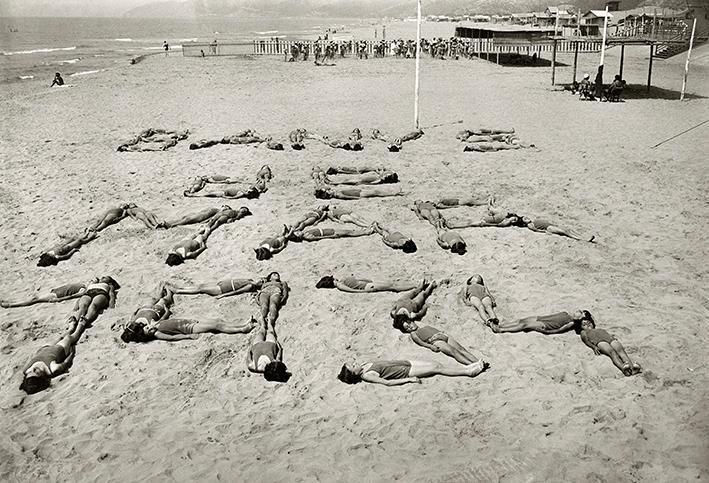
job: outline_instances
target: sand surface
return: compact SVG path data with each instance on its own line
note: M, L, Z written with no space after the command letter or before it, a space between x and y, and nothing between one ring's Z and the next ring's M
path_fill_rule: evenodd
M160 57L72 81L75 87L48 89L43 81L2 87L0 152L4 173L0 198L0 296L19 296L95 275L111 274L122 284L116 308L102 315L79 344L73 369L41 394L19 397L20 369L38 348L63 332L72 302L0 311L0 480L185 481L709 481L709 413L707 409L707 181L709 123L653 150L653 145L708 118L709 66L701 61L690 75L690 100L677 102L685 58L654 62L652 95L615 104L582 102L570 94L551 91L549 68L502 67L480 60L422 61L421 116L425 136L393 154L371 140L362 152L348 153L312 143L302 152L227 145L189 152L187 142L161 153L116 153L116 145L145 127L190 129L193 139L220 137L248 127L281 138L298 126L335 137L356 127L402 134L413 128L413 60L337 60L337 66L317 68L311 63L283 63L280 57L257 59ZM261 275L277 269L294 290L277 326L292 377L288 384L272 384L244 370L248 336L208 336L180 343L123 344L112 325L126 320L160 280L195 282ZM365 384L346 386L334 378L343 362L371 358L447 359L423 349L392 328L388 313L396 294L354 295L314 288L320 276L332 273L387 278L452 278L452 284L433 293L425 323L440 327L492 363L491 371L475 379L435 378L397 388ZM181 196L191 175L220 174L250 177L266 162L276 177L261 199L243 202L255 215L217 229L200 258L174 269L163 262L169 247L195 228L151 231L129 219L111 228L69 260L49 269L36 267L36 257L65 234L75 233L107 208L129 200L166 218L222 202ZM376 237L294 244L268 262L256 262L252 248L318 202L312 195L312 166L383 164L398 172L406 197L346 202L364 216L413 236L420 250L409 255L389 249ZM502 320L585 307L594 313L600 326L616 335L645 370L643 375L625 379L605 357L595 357L576 335L492 334L455 296L467 277L481 272L497 299ZM466 229L461 232L470 250L462 257L438 248L433 229L408 210L412 200L489 193L519 213L546 216L599 237L597 245L516 229ZM473 126L514 126L522 140L535 143L540 150L464 154L455 132ZM250 295L216 300L203 296L176 298L176 315L244 321L259 310ZM632 86L646 83L647 51L626 48L625 77ZM595 71L596 56L582 56L579 72ZM618 65L618 48L607 53L607 73ZM461 216L479 216L483 208L454 210ZM570 81L571 67L561 67L557 82ZM431 124L465 121L428 130Z

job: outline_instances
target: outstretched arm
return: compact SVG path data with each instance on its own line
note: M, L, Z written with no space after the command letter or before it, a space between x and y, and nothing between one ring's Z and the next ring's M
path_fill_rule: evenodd
M372 383L380 384L391 387L394 386L398 386L410 383L420 383L420 380L418 378L412 377L400 379L388 380L381 378L375 371L370 371L362 375L362 380Z
M58 364L54 362L50 363L50 370L53 376L57 376L66 372L71 365L72 365L75 354L75 350L72 346L70 353L62 363Z
M430 344L424 341L414 332L415 333L411 333L411 338L413 342L420 346L427 348L434 352L440 352L440 349L436 346L432 344Z
M600 350L596 346L591 343L590 342L584 330L581 333L581 338L585 345L586 345L593 350L595 355L599 355L601 354Z
M177 334L173 335L167 334L157 331L155 334L155 338L159 340L170 341L177 341L191 339L198 339L200 334Z
M341 291L345 292L354 293L360 293L364 291L362 290L354 289L340 282L336 279L334 281L335 288L336 288Z
M287 302L289 297L290 289L289 285L285 282L283 282L283 296L281 300L281 306L284 306Z

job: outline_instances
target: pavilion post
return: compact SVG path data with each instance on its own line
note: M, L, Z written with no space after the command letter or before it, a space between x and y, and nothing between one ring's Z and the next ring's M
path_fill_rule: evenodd
M573 43L575 44L574 54L573 75L573 81L575 82L576 78L577 70L578 52L579 48L579 42L577 41Z
M653 61L653 57L654 43L650 43L650 49L649 66L648 75L647 86L647 90L649 93L651 86L652 67Z
M556 62L557 44L557 40L555 39L554 38L553 43L552 60L551 64L552 68L552 75L551 80L552 86L555 85L555 76Z
M620 64L619 69L619 74L622 80L623 76L623 71L624 57L624 53L625 43L621 44Z
M692 31L690 39L689 47L686 60L684 76L681 93L680 100L684 100L685 94L688 72L690 61L691 52L693 47L693 43L694 39L697 20L695 17L693 24Z
M415 129L419 130L419 75L421 44L420 38L421 36L421 0L418 0L417 5L417 31L415 49L416 47L416 59L415 66L416 70L415 75L415 101L414 105L415 123Z

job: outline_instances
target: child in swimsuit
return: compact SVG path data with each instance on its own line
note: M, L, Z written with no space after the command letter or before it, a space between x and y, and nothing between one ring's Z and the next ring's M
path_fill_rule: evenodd
M29 299L24 301L12 302L0 300L0 307L7 308L25 307L40 303L51 303L60 302L71 299L80 297L85 293L87 285L86 283L72 283L51 289L49 293L36 295ZM93 281L98 281L98 279L94 279Z
M424 316L427 311L426 300L437 286L435 281L429 283L423 280L411 293L402 297L396 301L394 306L391 311L390 314L395 323L399 320L417 320Z
M250 372L258 373L262 373L267 381L283 382L287 382L290 377L286 366L282 361L282 348L276 337L275 331L261 327L256 334L247 355L247 367ZM255 319L251 320L255 323Z
M591 316L581 321L579 333L583 342L594 351L596 355L604 354L610 358L615 366L626 376L631 376L642 372L641 366L637 363L633 362L627 354L622 344L613 336L603 329L596 329L595 322Z
M284 226L284 230L280 236L268 238L261 242L260 246L255 250L257 260L266 260L272 258L272 255L280 252L287 246L288 240L293 235L293 229L285 225Z
M47 345L41 348L29 362L26 366L23 372L24 377L20 388L30 395L43 390L49 386L51 378L66 372L72 364L75 354L75 347L86 327L84 320L72 319L74 324L71 330L61 339L53 345Z
M338 376L339 380L348 384L355 384L362 381L390 386L396 386L411 383L421 383L420 379L440 375L452 377L460 376L475 377L488 369L490 365L484 361L480 360L472 364L462 366L446 366L437 362L414 360L378 360L371 362L366 362L362 364L344 364Z
M476 308L484 324L488 326L499 324L499 320L494 310L496 306L495 300L484 283L482 276L478 274L475 274L467 280L466 285L460 294L461 298L465 304Z
M478 358L441 330L430 326L418 326L414 321L407 321L399 319L394 321L394 327L402 332L410 335L413 342L434 352L442 352L448 356L453 358L458 362L464 365L469 365L477 362Z
M533 316L517 320L507 325L497 324L490 325L494 333L512 332L527 332L534 331L549 335L554 334L559 334L577 328L580 323L584 320L592 317L590 313L586 310L578 310L570 314L567 312L562 312L541 316Z
M219 319L207 319L200 321L189 319L164 319L151 326L138 322L131 323L124 331L121 337L124 342L147 342L153 340L175 341L198 338L199 334L205 333L242 334L250 332L257 324L253 319L248 323L241 325L229 324Z

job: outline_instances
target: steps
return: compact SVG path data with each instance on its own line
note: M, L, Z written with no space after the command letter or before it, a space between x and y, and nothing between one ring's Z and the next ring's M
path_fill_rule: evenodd
M685 52L689 49L689 39L686 39L684 43L662 44L658 44L655 51L655 57L666 59ZM709 39L709 28L695 33L694 47L700 45Z

